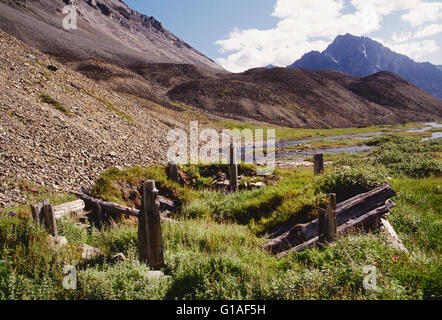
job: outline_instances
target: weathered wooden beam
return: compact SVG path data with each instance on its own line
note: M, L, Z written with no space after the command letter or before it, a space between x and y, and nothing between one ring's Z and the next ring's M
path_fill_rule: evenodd
M320 175L324 174L324 165L323 154L315 154L313 158L314 166L314 175Z
M397 234L392 226L386 218L381 218L380 223L381 221L381 231L386 235L387 239L396 250L403 252L408 254L408 251Z
M350 220L338 227L337 232L338 236L344 234L355 228L369 227L373 226L377 222L379 218L384 216L388 214L391 208L395 207L395 203L391 200L387 200L384 206L382 206L363 215L355 219ZM319 237L317 236L297 246L285 251L278 254L277 258L282 258L286 256L291 253L298 252L308 248L313 247L320 244Z
M94 206L94 203L98 203L103 211L116 214L123 214L131 216L138 216L139 210L132 208L127 207L114 203L108 202L98 199L92 197L81 193L75 192L71 192L76 196L81 199L90 206ZM176 208L173 202L158 195L158 199L162 207L168 210L173 210Z
M53 207L54 213L56 219L59 219L68 215L74 212L78 212L84 210L85 208L85 203L83 200L79 199L80 200L77 200L61 204Z
M153 180L144 183L143 190L142 208L140 211L138 229L138 238L139 258L140 262L147 263L153 269L159 269L164 266L163 249L161 231L161 219L159 211L160 206L157 197L158 191Z
M102 210L110 213L119 214L125 214L131 216L138 216L139 212L139 210L132 208L127 207L114 203L113 203L98 199L92 197L81 193L73 192L72 192L74 195L81 199L89 206L93 208L95 207L97 203L99 204Z
M342 225L351 219L360 217L362 215L373 210L390 198L396 195L390 184L384 184L384 185L364 194L361 194L341 203L336 206L336 222L338 226ZM268 242L264 247L267 250L273 253L278 253L287 250L292 247L299 245L317 236L318 234L318 218L310 223L297 225L294 226L288 231Z
M353 215L357 215L359 211L361 215L363 211L367 212L379 206L378 204L385 202L388 199L396 195L395 191L391 187L388 183L366 193L360 194L336 205L337 221L338 226L344 222L349 219L348 216L352 217ZM267 236L270 239L274 239L280 236L294 228L298 224L289 224L279 228L279 229Z

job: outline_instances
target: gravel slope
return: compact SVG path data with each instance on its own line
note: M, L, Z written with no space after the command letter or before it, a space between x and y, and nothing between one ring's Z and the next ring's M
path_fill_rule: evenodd
M112 92L74 71L65 67L53 59L29 47L8 34L0 31L0 173L7 171L9 175L59 189L77 189L83 186L88 187L103 169L116 166L145 165L156 163L164 163L168 144L165 138L170 126L181 125L176 121L177 117L168 110L147 101ZM0 183L0 208L12 203L24 201L19 190L7 188L4 183ZM60 104L58 106L42 102L42 94L48 95ZM48 69L49 64L59 69L55 72ZM127 120L132 118L134 122Z

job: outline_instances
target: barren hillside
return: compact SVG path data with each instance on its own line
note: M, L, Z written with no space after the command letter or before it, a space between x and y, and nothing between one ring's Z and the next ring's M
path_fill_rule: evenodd
M222 68L164 28L161 23L153 17L149 17L129 8L123 1L117 0L42 0L36 1L14 0L0 0L0 28L41 51L55 56L64 61L80 61L92 58L126 67L134 64L145 63L180 63L197 65L214 72L224 72ZM78 15L77 24L78 30L64 30L62 22L66 15L62 15L62 8L69 4L75 5Z
M180 84L168 92L169 98L217 114L227 116L241 120L252 119L292 127L314 127L318 128L364 126L379 124L392 124L416 121L428 121L442 118L442 101L416 86L389 72L383 72L367 77L356 77L333 71L310 71L306 69L297 69L275 68L270 69L260 68L250 70L240 74L219 75L214 79L200 79Z
M145 100L112 92L36 50L29 47L8 34L0 32L0 170L7 170L20 178L56 188L70 189L89 186L102 169L116 166L145 165L164 162L168 145L165 139L170 126L180 125L175 114L168 110ZM19 189L0 192L0 206L22 201Z

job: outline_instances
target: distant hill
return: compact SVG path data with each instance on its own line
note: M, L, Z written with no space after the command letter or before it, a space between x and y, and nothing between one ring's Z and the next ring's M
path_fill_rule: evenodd
M339 36L330 44L326 50L322 52L314 51L308 53L287 68L305 68L311 70L334 70L357 76L368 76L381 71L388 71L392 72L424 89L438 98L442 99L442 68L428 63L418 63L404 55L396 53L385 47L381 44L367 37L357 37L350 34Z
M220 74L215 77L186 82L176 86L168 92L168 97L172 100L196 107L211 113L244 121L251 119L291 127L336 127L367 126L377 124L389 124L442 119L442 101L409 82L390 72L380 72L367 77L357 77L334 71L312 71L305 69L273 68L271 69L259 68L236 74L224 75Z

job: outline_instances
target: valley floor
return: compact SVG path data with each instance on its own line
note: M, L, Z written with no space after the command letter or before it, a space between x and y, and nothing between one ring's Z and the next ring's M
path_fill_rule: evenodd
M137 225L133 220L117 219L118 224L99 231L92 227L86 228L74 218L58 220L59 234L68 238L68 246L59 250L51 250L46 229L32 227L28 205L5 209L0 218L0 299L429 299L442 297L442 268L440 262L441 251L442 199L441 171L442 140L422 142L405 137L387 136L372 139L370 143L375 149L369 153L327 155L325 160L330 162L324 176L314 178L311 168L301 167L277 170L273 177L254 178L250 166L239 166L245 182L252 182L261 179L266 184L265 188L248 190L244 188L237 194L210 190L213 178L222 167L193 166L180 168L189 182L182 185L169 181L162 166L146 168L134 167L124 171L112 169L102 173L92 189L92 194L103 199L133 206L139 206L131 195L145 179L155 179L162 193L182 204L180 210L170 214L178 223L162 223L165 260L164 277L158 279L148 278L148 267L137 262ZM267 233L288 221L307 222L314 218L316 205L323 201L327 193L334 192L345 199L360 191L369 189L386 181L390 182L398 195L393 199L397 204L388 218L411 254L396 252L381 233L367 233L357 230L320 249L309 249L278 260L262 249ZM78 284L77 290L64 290L62 286L64 265L73 265L77 268ZM39 191L31 192L30 203L50 197L54 204L73 199L69 195ZM365 266L375 266L377 271L377 290L363 289L364 270ZM79 244L87 244L99 248L104 255L90 261L83 260L78 250ZM109 257L120 252L127 257L126 261L112 262Z

